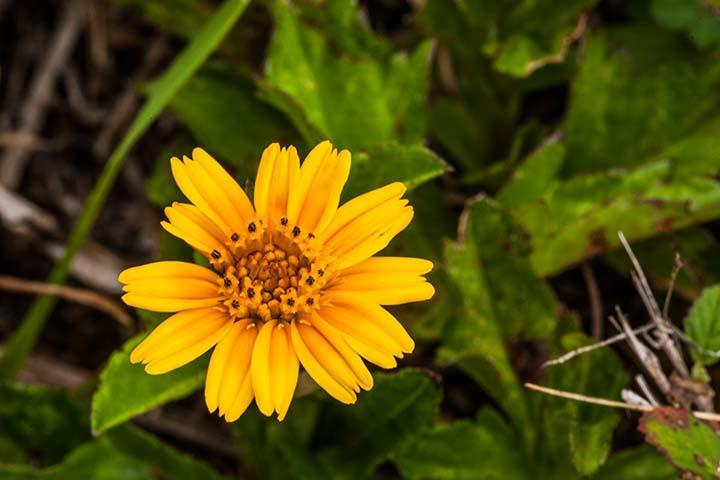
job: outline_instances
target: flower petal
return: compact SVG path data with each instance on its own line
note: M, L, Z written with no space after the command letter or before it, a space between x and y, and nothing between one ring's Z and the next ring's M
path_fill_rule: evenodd
M162 374L180 367L188 363L206 352L221 340L230 328L231 322L225 313L214 309L199 309L182 311L170 317L160 325L142 342L131 352L131 359L133 363L142 362L146 364L146 372L150 374Z
M250 375L250 369L252 354L258 334L258 329L254 323L250 323L246 321L242 321L235 324L236 334L235 341L228 348L232 349L228 358L228 362L225 366L223 373L223 378L218 391L218 406L220 415L226 414L233 406L237 397L241 391L244 382Z
M328 142L322 142L311 151L301 167L297 190L289 204L288 217L291 223L300 226L303 230L314 231L319 231L323 229L329 224L337 209L342 191L349 175L351 160L350 152L343 150L339 153L332 149L332 145Z
M244 223L248 223L252 221L255 215L252 205L245 192L226 170L211 156L201 148L196 148L192 150L193 159L206 170L209 175L214 179L215 183L225 194L229 199L232 205L237 211L241 219Z
M347 343L344 339L342 333L336 329L324 320L315 312L310 319L312 324L340 354L351 369L356 378L357 382L363 389L368 390L372 388L373 384L373 378L366 366L360 357Z
M344 269L339 273L343 276L370 273L403 273L419 275L423 275L430 272L434 266L431 261L419 258L405 257L380 257L376 256L367 259L351 267Z
M345 308L354 312L363 318L369 323L381 330L384 334L391 338L401 349L403 353L411 353L414 349L415 344L413 340L400 322L389 312L381 306L366 297L364 292L361 294L348 294L344 292L328 293L326 298L335 307Z
M350 293L362 296L367 301L374 302L381 305L396 305L430 299L434 294L434 287L422 277L413 274L373 273L364 273L354 275L342 276L334 280L328 288L328 292L335 292Z
M371 191L354 198L342 205L338 210L327 227L321 230L315 232L319 240L323 241L331 237L346 226L351 222L369 211L385 203L400 199L407 189L402 183L396 182Z
M161 222L161 225L171 234L181 239L206 256L210 256L214 249L226 256L228 253L225 248L225 235L220 228L201 212L199 208L194 205L174 202L172 206L165 208L165 213L170 222Z
M252 385L257 405L259 409L264 415L269 416L274 412L274 406L272 400L270 384L270 350L273 330L277 324L276 320L271 320L263 325L256 339L252 354L251 367Z
M231 375L231 370L239 368L237 363L243 363L241 357L241 362L237 362L237 353L236 344L240 335L244 333L248 325L249 320L243 320L232 325L228 332L218 344L215 348L211 357L206 378L205 389L204 394L207 407L211 413L218 409L220 402L220 394L221 390L225 384L225 379L235 379L238 375ZM247 354L247 364L241 372L242 377L246 375L249 364L249 360L250 354ZM228 405L226 403L220 413L227 409ZM231 403L234 399L234 396L229 403ZM244 379L240 378L240 382Z
M258 171L255 190L255 204L259 216L270 228L274 228L280 221L281 217L286 217L290 192L296 185L300 167L300 162L295 148L291 146L287 148L281 148L276 144L272 144L264 153Z
M126 269L119 275L118 280L122 283L127 284L135 280L152 279L156 279L162 281L166 279L175 277L180 278L199 279L211 282L215 282L218 276L212 271L206 268L196 264L186 262L174 261L160 261Z
M297 383L299 368L299 363L293 347L292 346L289 332L286 324L280 322L273 331L270 356L270 371L271 375L270 382L272 401L278 414L278 420L283 420L289 408Z
M318 385L334 398L343 403L348 404L356 403L356 398L355 392L341 385L336 379L331 376L319 362L305 344L298 327L299 321L295 321L290 324L293 345L299 359L305 369Z

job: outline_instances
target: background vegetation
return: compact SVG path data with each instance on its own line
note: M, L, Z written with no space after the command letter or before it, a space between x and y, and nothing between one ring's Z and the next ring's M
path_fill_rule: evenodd
M690 399L672 404L696 409L699 395L711 398L720 385L720 286L720 248L717 241L720 201L720 4L715 0L362 0L204 0L26 1L0 0L0 221L0 290L0 479L183 479L258 478L615 479L676 478L682 470L702 478L717 478L720 467L720 440L711 426L670 408L639 416L528 391L524 381L615 400L643 368L623 342L544 369L545 360L617 333L604 319L619 304L635 328L649 321L616 232L626 235L660 299L667 290L677 251L684 265L675 282L669 316L687 337L678 343L691 370ZM193 259L191 250L159 229L162 207L182 197L171 180L168 158L201 145L231 169L242 185L254 175L261 150L272 141L295 144L302 153L324 138L353 152L353 167L344 198L398 179L411 187L416 219L386 253L425 257L435 261L436 299L423 305L395 309L419 344L397 371L376 374L376 386L351 407L339 405L305 381L283 424L250 410L235 424L227 425L205 412L201 394L207 358L157 378L128 363L129 351L162 316L139 311L131 317L107 299L118 296L117 274L123 266L160 258ZM76 290L55 290L25 281L48 276L50 284L72 283ZM21 293L46 293L35 300ZM655 391L661 405L671 402Z

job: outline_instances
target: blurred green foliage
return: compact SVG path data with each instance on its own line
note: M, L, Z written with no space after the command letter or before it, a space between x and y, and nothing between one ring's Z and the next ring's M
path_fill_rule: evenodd
M429 0L409 3L396 36L371 28L363 7L353 0L268 0L255 2L208 62L169 101L169 110L181 126L145 185L149 200L161 207L181 198L169 175L168 158L200 145L228 165L243 186L253 176L261 150L270 142L293 143L302 152L324 138L353 152L353 166L344 199L395 180L408 184L416 220L387 253L431 258L437 267L431 276L438 295L427 304L396 309L419 342L416 364L426 367L376 375L376 386L348 408L317 392L296 398L284 423L263 417L252 408L230 429L244 462L257 478L371 478L379 467L412 479L527 479L531 478L676 479L678 467L709 479L717 465L718 439L710 428L692 418L679 428L660 415L646 415L642 424L649 443L665 453L669 461L648 445L621 449L612 437L621 417L616 411L528 392L522 384L531 377L559 389L616 400L631 377L611 349L598 350L544 371L540 361L591 342L576 315L560 302L548 278L592 258L625 276L630 269L625 255L617 250L619 229L625 233L655 286L666 287L677 251L689 267L678 276L677 292L696 302L685 321L685 334L704 350L690 350L702 370L719 360L706 352L720 349L720 249L708 223L720 217L720 5L714 0L618 2L572 1ZM110 357L88 410L59 392L9 385L0 388L0 473L3 478L157 478L221 478L207 466L177 452L126 422L135 416L201 389L206 359L167 375L152 378L127 360L137 336ZM213 13L215 3L208 0L116 0L168 35L191 38ZM474 413L459 419L442 414L442 374L454 368L482 391L482 398L470 397ZM539 345L543 353L525 371L516 353L525 344ZM164 238L162 255L191 257L187 248ZM61 430L64 443L52 443Z

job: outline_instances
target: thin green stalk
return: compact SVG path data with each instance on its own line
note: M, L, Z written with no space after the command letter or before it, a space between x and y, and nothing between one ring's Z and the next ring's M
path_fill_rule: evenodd
M63 257L53 268L48 279L48 283L63 284L67 278L71 262L85 242L93 227L101 209L114 182L123 165L127 154L142 135L146 131L172 98L210 55L229 31L251 0L227 0L217 11L159 79L151 85L149 97L136 117L125 136L110 157L88 198L84 208L71 233ZM57 301L57 297L42 295L35 300L19 327L13 334L5 346L4 354L0 359L0 381L13 380L36 343L38 337Z

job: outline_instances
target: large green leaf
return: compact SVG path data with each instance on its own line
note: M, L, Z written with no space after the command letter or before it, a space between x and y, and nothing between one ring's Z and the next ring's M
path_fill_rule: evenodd
M665 454L672 463L682 470L694 473L707 480L715 478L720 470L720 437L712 428L696 419L687 412L679 409L665 408L657 408L652 412L642 415L640 428L645 434L647 442L653 445L660 451Z
M626 168L659 159L669 158L698 164L711 160L717 166L717 153L719 145L717 106L720 101L720 68L714 58L703 57L692 51L681 39L665 30L650 26L633 26L605 30L589 36L579 74L572 84L571 101L565 125L567 156L562 172L567 176L590 171L600 171L610 168ZM706 128L710 122L714 127Z
M393 460L398 467L404 478L413 479L459 480L526 479L529 473L522 454L516 447L514 433L497 413L491 409L486 408L481 411L477 422L463 420L448 424L440 424L394 453Z
M184 397L197 390L203 385L208 360L206 356L174 371L158 376L148 375L140 365L130 363L130 353L146 334L142 334L126 342L122 349L112 354L106 367L100 377L100 383L93 397L91 414L92 430L98 434L131 418L170 401Z
M298 136L293 127L282 114L259 99L256 93L256 86L250 77L225 63L213 63L204 67L191 79L187 83L170 102L170 108L181 120L190 131L197 143L220 160L237 168L237 177L241 183L252 174L264 147L273 142L279 142L284 145L297 144ZM189 154L189 152L176 152L176 155ZM165 161L165 168L169 169L169 164Z
M286 420L281 424L252 412L246 413L233 427L233 434L256 468L260 478L277 479L291 478L300 479L328 478L333 479L356 479L369 478L378 465L386 460L397 449L431 427L437 414L441 394L428 376L416 371L404 370L395 374L376 374L374 389L359 395L357 404L351 406L341 405L321 393L296 399Z
M274 93L265 97L287 114L307 137L308 123L318 132L340 146L356 151L384 142L399 140L408 143L415 143L424 136L424 105L427 88L427 74L431 44L427 42L418 47L411 55L396 55L388 62L366 55L350 57L337 52L322 33L301 21L293 6L284 1L277 1L274 9L276 30L269 49L266 71L266 79ZM318 139L314 132L307 140L310 144ZM284 93L288 98L284 98L276 92Z
M701 296L695 301L689 314L686 318L684 326L685 332L697 345L704 349L717 352L720 351L720 284L703 290ZM720 360L720 356L709 355L691 348L694 359L704 365L710 365Z
M532 262L534 271L543 276L556 273L579 261L619 246L618 231L622 231L630 242L637 241L720 217L720 183L712 177L720 159L716 159L695 163L678 158L674 160L660 160L629 170L616 170L577 177L569 180L553 182L540 199L513 206L513 217L530 233L533 249Z
M176 94L213 51L235 23L248 4L250 0L226 0L197 33L190 44L179 54L161 77L154 82L148 90L148 99L136 116L125 135L111 155L90 194L68 240L62 259L55 265L48 278L49 283L58 284L63 283L69 274L71 261L81 248L92 229L108 194L125 161L127 154ZM49 315L57 302L57 296L43 295L34 302L20 326L6 344L3 354L0 358L0 379L7 380L14 378L34 346L41 331Z
M50 465L57 462L71 450L90 439L88 422L85 412L62 392L50 390L35 386L9 384L0 386L0 436L7 438L18 448L41 465Z
M651 7L653 15L659 22L672 29L685 32L695 44L701 47L717 47L720 43L720 22L718 18L720 14L720 5L710 0L689 0L685 1L667 0L652 0Z
M651 474L654 480L674 480L678 478L676 469L649 446L641 446L623 450L611 456L603 467L591 478L595 480L647 480Z
M447 168L445 162L425 147L419 146L407 146L394 143L389 143L374 147L366 151L353 155L353 162L349 180L343 192L343 198L348 199L371 190L396 181L402 182L410 189L441 175Z

